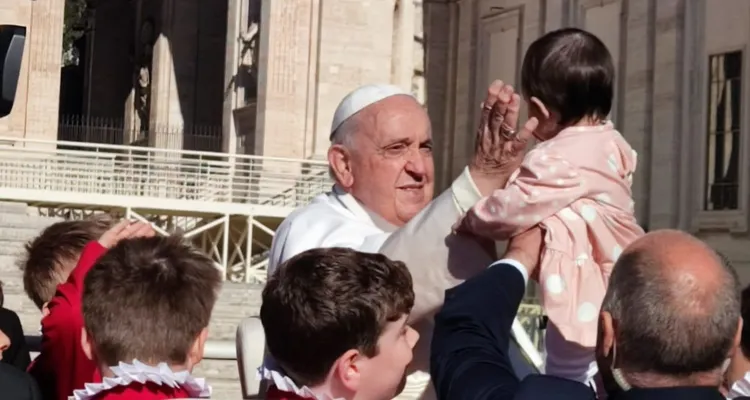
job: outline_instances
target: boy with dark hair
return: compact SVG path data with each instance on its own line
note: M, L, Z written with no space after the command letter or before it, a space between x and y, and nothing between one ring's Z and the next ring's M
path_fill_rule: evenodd
M311 249L294 257L283 264L269 280L264 289L260 315L264 329L268 350L273 359L260 369L261 375L273 384L266 395L268 399L328 398L390 400L404 388L407 365L412 361L412 350L419 336L406 322L414 302L414 295L411 276L403 263L390 260L383 255L364 253L342 248Z
M85 246L90 242L98 240L113 224L113 219L107 214L99 214L87 219L57 222L44 229L38 236L24 245L25 256L18 265L23 272L24 289L27 295L46 316L48 303L52 298L58 285L65 282L78 261Z
M539 224L545 231L545 246L536 278L543 285L542 302L549 319L546 331L546 374L592 384L597 372L594 351L597 338L597 317L614 265L622 250L644 233L635 218L631 187L638 155L608 119L612 107L615 84L615 70L611 55L602 41L594 35L581 29L565 28L545 34L530 45L524 59L521 74L522 93L529 107L529 121L525 126L540 143L525 155L521 165L511 176L506 187L477 202L456 228L477 236L504 241ZM502 129L506 135L514 135L511 129ZM521 100L514 96L514 103Z
M80 228L86 226L82 224L59 224L54 228L50 227L43 233L45 246L30 246L40 251L30 251L34 256L29 259L47 259L49 268L64 271L64 267L58 268L55 266L77 261L69 257L80 257L64 283L57 286L57 290L44 308L46 312L42 319L42 338L40 354L29 367L29 372L38 382L45 400L67 400L74 390L87 382L102 380L94 364L84 355L81 343L83 320L81 309L81 300L84 278L99 257L121 240L130 238L155 235L149 223L134 223L124 220L113 226L98 237L87 243L81 250L75 251L81 243L78 239L87 238L99 229L88 225L88 231L74 229L74 235L68 236L63 227ZM53 247L55 233L71 240L65 240L65 251L59 252ZM99 224L108 224L107 219L103 218L95 222ZM59 277L61 272L52 275Z
M82 340L84 351L95 363L105 383L88 383L74 392L75 399L113 400L118 399L151 400L210 396L211 390L204 380L192 377L189 373L202 358L210 318L221 284L221 273L209 258L178 236L134 239L120 242L101 257L87 275L84 284L83 300L84 336Z

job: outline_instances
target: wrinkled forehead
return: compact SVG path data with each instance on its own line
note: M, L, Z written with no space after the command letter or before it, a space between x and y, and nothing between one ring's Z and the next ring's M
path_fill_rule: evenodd
M361 116L361 132L366 134L368 138L379 144L396 141L404 141L423 142L431 139L432 133L429 118L424 108L411 96L400 95L390 97L372 105L364 110Z

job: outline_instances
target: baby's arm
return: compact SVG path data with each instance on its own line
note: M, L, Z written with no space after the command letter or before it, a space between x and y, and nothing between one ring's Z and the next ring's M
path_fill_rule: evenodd
M525 158L521 166L511 178L507 187L496 191L491 195L480 200L465 216L459 224L459 230L469 232L496 240L505 240L537 224L546 218L553 215L577 199L585 195L587 188L576 167L550 149L533 149Z

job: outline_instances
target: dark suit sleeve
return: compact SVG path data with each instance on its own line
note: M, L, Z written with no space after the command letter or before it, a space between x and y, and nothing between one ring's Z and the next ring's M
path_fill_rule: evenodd
M29 394L29 399L32 400L43 400L43 399L40 388L34 378L27 374L25 374L26 378L28 382Z
M512 325L525 290L524 278L514 266L500 263L495 265L452 289L446 291L445 304L436 317L431 350L431 375L439 400L465 399L478 400L501 400L514 398L519 383L510 361L508 351Z
M28 374L9 365L0 363L0 389L3 393L0 396L3 400L43 400L39 387L35 380Z

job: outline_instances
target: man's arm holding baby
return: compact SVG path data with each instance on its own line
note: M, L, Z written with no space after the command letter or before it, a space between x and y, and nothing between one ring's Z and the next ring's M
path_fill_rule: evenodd
M431 356L431 374L439 399L512 399L520 383L512 367L508 351L512 324L524 293L527 279L532 275L538 263L543 234L539 228L534 228L512 238L504 257L479 275L446 292L444 308L436 316Z
M528 153L520 167L511 177L506 188L497 190L491 195L480 200L464 217L457 225L457 230L496 240L506 240L536 225L545 219L555 214L586 193L587 189L576 167L550 149L537 148Z

